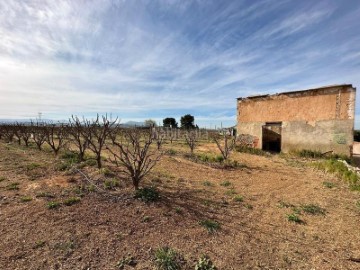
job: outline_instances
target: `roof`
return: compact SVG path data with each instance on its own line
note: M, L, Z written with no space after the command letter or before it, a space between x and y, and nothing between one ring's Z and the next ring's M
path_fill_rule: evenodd
M254 95L246 97L241 97L237 98L237 100L248 99L253 99L269 97L273 96L291 94L295 94L314 91L320 90L337 87L353 87L352 84L340 84L338 85L331 85L314 88L307 89L303 90L296 90L283 92L272 94Z

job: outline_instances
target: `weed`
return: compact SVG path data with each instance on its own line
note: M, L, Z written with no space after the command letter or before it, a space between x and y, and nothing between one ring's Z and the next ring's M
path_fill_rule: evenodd
M213 264L211 260L206 256L201 256L197 262L195 266L195 270L215 270L217 269Z
M160 270L180 270L181 268L180 264L181 260L179 254L174 250L168 247L162 247L164 248L160 248L155 251L155 263L157 264L157 268Z
M67 253L71 253L75 248L75 242L71 240L69 241L55 244L55 248L63 251Z
M65 200L64 200L63 204L67 206L70 206L80 202L81 200L80 198L76 197L71 197L73 198L69 198Z
M248 209L250 210L253 209L253 206L249 204L245 204L244 206Z
M325 187L330 188L330 189L335 187L336 185L334 183L325 181L324 180L323 184Z
M2 182L6 180L6 177L2 176L0 178L0 182Z
M40 168L41 166L40 164L36 163L31 163L26 165L26 170L29 171L33 170L37 168Z
M221 183L220 182L220 186L227 187L231 186L231 182L229 181L225 181Z
M19 183L15 182L13 183L12 183L6 186L6 189L9 190L19 190Z
M96 186L94 185L89 185L88 187L87 185L87 190L90 192L95 192L96 190Z
M202 153L196 156L197 159L203 162L210 163L221 163L225 160L224 159L222 155L214 155Z
M73 151L67 151L61 155L60 158L65 160L69 160L73 163L78 163L79 161L79 157L78 153L77 153Z
M350 170L344 162L338 160L332 159L328 160L327 160L320 162L314 163L314 166L318 169L323 170L323 171L336 174L336 175L349 183L350 185L351 190L359 190L360 192L360 179L358 175L355 171Z
M295 205L293 205L293 204L282 201L280 201L278 207L281 208L286 208L295 207Z
M256 148L254 148L246 146L238 146L235 148L237 152L246 153L250 154L263 156L268 155L270 154L260 149Z
M114 189L114 188L119 186L120 184L118 180L114 179L106 179L104 182L104 187L107 189Z
M143 188L136 190L135 195L134 197L141 200L145 202L152 202L156 201L160 199L160 197L159 193L155 187L146 187L144 188Z
M206 200L208 199L202 201L202 203L206 206L210 206L212 202L211 200Z
M170 149L166 151L166 155L167 154L171 156L173 156L177 154L177 151L173 149Z
M198 222L200 223L199 224L207 229L209 233L213 233L218 230L220 229L220 225L217 221L211 220L202 220Z
M145 216L142 218L142 222L145 223L149 222L151 219L149 216Z
M236 190L233 188L230 189L225 192L225 195L232 196L236 194L237 194Z
M237 196L234 196L233 200L236 202L243 202L244 200L243 196L239 195L235 195Z
M303 150L295 151L292 153L300 157L309 158L321 158L323 157L323 153L319 151L313 150L301 149Z
M177 207L176 206L175 211L177 214L182 214L183 212L181 208Z
M114 177L115 175L112 171L107 168L102 168L98 171L106 177Z
M21 202L28 202L32 201L32 197L26 196L22 197L20 199Z
M37 198L42 197L51 198L55 198L55 196L53 194L45 192L41 192L37 194L36 195Z
M94 159L89 159L85 161L85 164L88 166L92 167L97 166L97 161Z
M309 205L305 205L301 206L301 208L303 211L303 212L313 215L325 215L325 209L324 209L317 205L313 204L307 204Z
M40 248L45 246L46 242L41 240L37 241L36 240L34 247L35 248Z
M120 269L124 269L126 265L127 266L131 266L133 267L137 265L136 261L134 257L129 255L129 256L124 257L120 260L119 261L116 265L117 268Z
M356 205L360 210L360 201L358 201L357 200Z
M209 187L214 185L209 181L208 182L207 180L203 182L204 187L205 186L208 186Z
M299 214L293 213L289 214L287 214L287 217L288 221L298 223L303 223L303 222L298 215Z
M52 201L48 203L47 206L48 209L55 209L60 207L62 205L58 202Z

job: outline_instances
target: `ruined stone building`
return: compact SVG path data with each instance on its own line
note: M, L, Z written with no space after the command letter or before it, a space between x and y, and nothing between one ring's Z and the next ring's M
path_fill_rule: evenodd
M348 84L343 85L327 86L314 89L286 92L270 95L264 95L252 96L237 99L237 133L240 140L251 140L252 146L265 150L280 152L289 152L293 150L300 150L304 149L325 152L332 151L336 153L350 155L353 142L353 136L356 88Z

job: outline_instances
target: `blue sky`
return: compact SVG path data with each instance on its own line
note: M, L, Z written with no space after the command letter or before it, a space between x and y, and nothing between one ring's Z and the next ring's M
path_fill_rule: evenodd
M91 117L98 113L111 113L120 117L123 122L130 120L138 121L150 118L160 121L166 117L177 117L189 113L194 115L199 126L232 125L236 122L236 97L301 89L333 84L351 83L356 87L360 87L360 0L324 1L248 1L200 0L196 1L176 0L123 0L73 1L9 0L0 2L0 118L35 118L40 111L44 118L66 119L72 114L83 115ZM360 101L357 97L356 126L360 128Z

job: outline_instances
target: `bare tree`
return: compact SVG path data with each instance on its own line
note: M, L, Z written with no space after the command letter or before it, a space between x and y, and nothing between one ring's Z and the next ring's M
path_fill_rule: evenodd
M140 181L149 173L160 159L163 154L158 152L156 153L150 150L150 147L153 142L153 135L151 131L147 132L142 132L139 130L133 129L128 130L124 130L120 141L113 140L113 144L117 150L110 149L108 146L108 149L114 158L114 163L125 168L123 171L130 176L133 185L136 191L139 187Z
M159 128L156 132L155 137L158 151L159 150L160 150L161 147L165 139L165 135L164 131L163 131Z
M195 147L196 147L198 142L198 138L197 135L196 130L187 130L185 134L185 140L191 151L192 156L193 155Z
M76 116L72 116L72 117L69 121L70 125L69 130L69 134L71 138L71 140L76 146L79 152L78 154L79 160L79 161L83 161L84 159L85 152L88 148L89 142L88 142L86 133L85 128L86 130L85 123L85 119L83 122Z
M2 130L3 136L6 142L9 142L7 143L13 142L15 134L14 131L14 126L10 124L6 124L2 125Z
M46 140L45 124L37 121L38 122L34 123L32 121L32 125L33 139L39 150L42 150L42 146Z
M21 129L21 138L22 138L24 142L26 147L30 146L29 145L30 138L32 137L32 127L27 125L22 124L19 128Z
M85 128L85 132L84 134L88 143L89 149L96 155L96 159L99 170L102 166L101 159L101 154L105 146L106 140L108 138L110 138L111 133L115 131L117 126L117 120L109 122L106 114L104 117L103 115L101 121L98 114L96 119L92 121L84 120Z
M213 138L225 161L226 160L227 160L230 154L234 148L236 144L236 140L235 137L228 135L224 131L223 135L219 136L220 135L214 135Z
M22 133L22 124L21 124L17 122L13 125L13 130L14 136L16 139L19 145L21 145Z
M47 143L51 148L56 156L57 156L60 149L63 148L66 143L67 134L66 131L66 127L62 124L57 125L55 124L49 124L44 126L45 135L45 139Z

